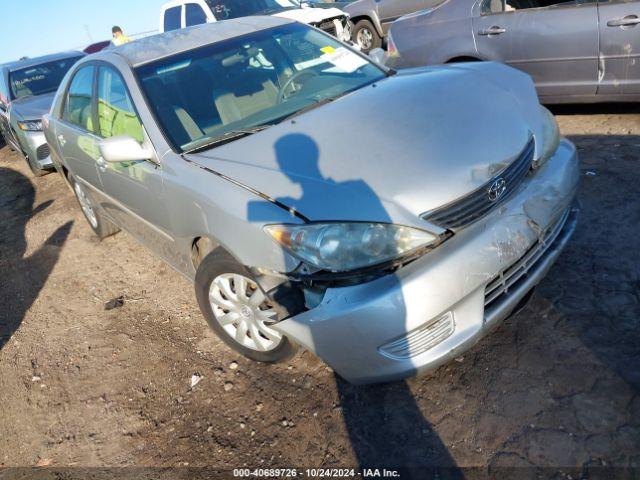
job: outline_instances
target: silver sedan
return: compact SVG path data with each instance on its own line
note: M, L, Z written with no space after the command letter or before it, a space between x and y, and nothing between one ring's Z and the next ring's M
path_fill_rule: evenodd
M253 360L268 362L286 360L299 344L317 354L347 380L359 384L399 379L434 368L470 346L517 308L552 265L575 228L576 212L573 203L579 177L576 150L570 142L560 138L555 119L539 104L531 79L518 71L492 62L394 73L311 26L271 17L252 17L182 30L145 39L84 59L66 77L44 122L56 167L75 192L90 226L102 238L124 229L195 284L195 293L205 319L225 343Z

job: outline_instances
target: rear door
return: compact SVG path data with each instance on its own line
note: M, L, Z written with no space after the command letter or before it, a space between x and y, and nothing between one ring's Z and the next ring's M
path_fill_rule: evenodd
M98 174L97 163L100 159L100 154L98 146L99 139L96 134L97 128L95 117L95 104L93 99L96 68L93 64L82 67L75 72L65 97L61 116L57 121L55 130L56 136L55 140L62 154L64 162L76 178L96 190L101 190L102 186Z
M597 4L593 3L566 2L559 0L482 0L480 9L473 22L474 36L479 54L485 59L504 62L531 75L541 96L595 95L597 90L599 45Z
M598 90L598 94L640 94L640 1L604 1L599 4L599 19L601 44L600 59L600 68L601 80Z
M132 162L104 164L99 167L99 172L106 195L100 205L122 227L172 264L172 237L168 234L170 230L168 216L162 200L162 172L158 159L152 159ZM150 144L125 82L116 68L104 64L99 67L97 83L97 114L99 127L98 134L102 139L125 135L133 138L140 143Z

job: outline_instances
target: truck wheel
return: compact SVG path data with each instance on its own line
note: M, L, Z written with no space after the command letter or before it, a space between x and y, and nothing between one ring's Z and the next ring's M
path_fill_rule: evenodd
M365 18L357 22L352 32L352 41L359 45L363 53L367 53L376 48L380 48L382 45L382 38L378 35L377 31L371 22Z
M198 269L195 283L196 295L200 309L209 325L219 338L234 350L255 361L269 363L284 362L295 354L296 348L289 339L271 327L275 323L281 319L280 308L274 301L266 297L253 278L252 274L225 251L218 248L204 259Z
M112 222L103 216L99 211L93 199L87 191L87 188L79 182L70 174L69 181L73 189L84 216L94 232L101 240L119 232L120 229Z

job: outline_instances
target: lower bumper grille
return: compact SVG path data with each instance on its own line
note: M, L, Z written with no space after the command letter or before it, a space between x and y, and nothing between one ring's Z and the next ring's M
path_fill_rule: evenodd
M405 360L421 354L429 350L437 345L453 334L455 327L453 316L450 312L442 317L425 325L379 348L379 351L386 356L398 360Z
M508 296L509 292L518 286L520 282L525 280L530 270L535 268L536 264L540 261L559 236L568 219L571 210L567 209L560 217L552 227L548 229L541 239L535 244L513 265L499 274L486 288L485 293L485 308L489 308Z
M47 143L44 144L37 148L36 152L37 160L41 161L45 159L50 156L50 149Z

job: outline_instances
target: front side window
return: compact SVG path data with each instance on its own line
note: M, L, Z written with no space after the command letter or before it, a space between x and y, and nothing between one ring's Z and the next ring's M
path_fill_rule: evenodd
M105 138L122 135L127 135L142 143L144 139L142 125L121 76L109 67L101 67L98 76L98 96L97 109L99 128L98 134Z
M207 22L207 18L205 13L203 9L197 4L192 3L188 3L186 6L185 19L186 17L186 27L191 26L203 24Z
M387 74L364 57L350 50L333 38L301 24L289 24L192 50L140 67L136 70L149 106L156 116L165 133L179 151L200 148L236 131L259 126L269 126L303 109L310 108L326 100L331 100L384 78Z
M206 0L213 13L217 20L223 20L248 16L270 14L280 12L286 10L300 8L299 3L295 0Z
M67 93L63 117L64 120L87 131L95 133L94 118L94 105L92 101L93 83L95 70L93 66L87 66L78 70L73 78Z
M58 88L63 78L72 66L83 57L78 56L70 58L49 62L29 67L14 70L9 73L9 80L11 95L13 100L28 96L35 96L55 92Z
M170 8L165 11L164 20L164 31L166 32L179 29L181 28L181 19L182 7L180 6Z
M588 3L586 2L578 2L575 0L496 0L485 0L482 5L482 14L485 15L523 10L546 8L561 6L576 6L582 3Z

